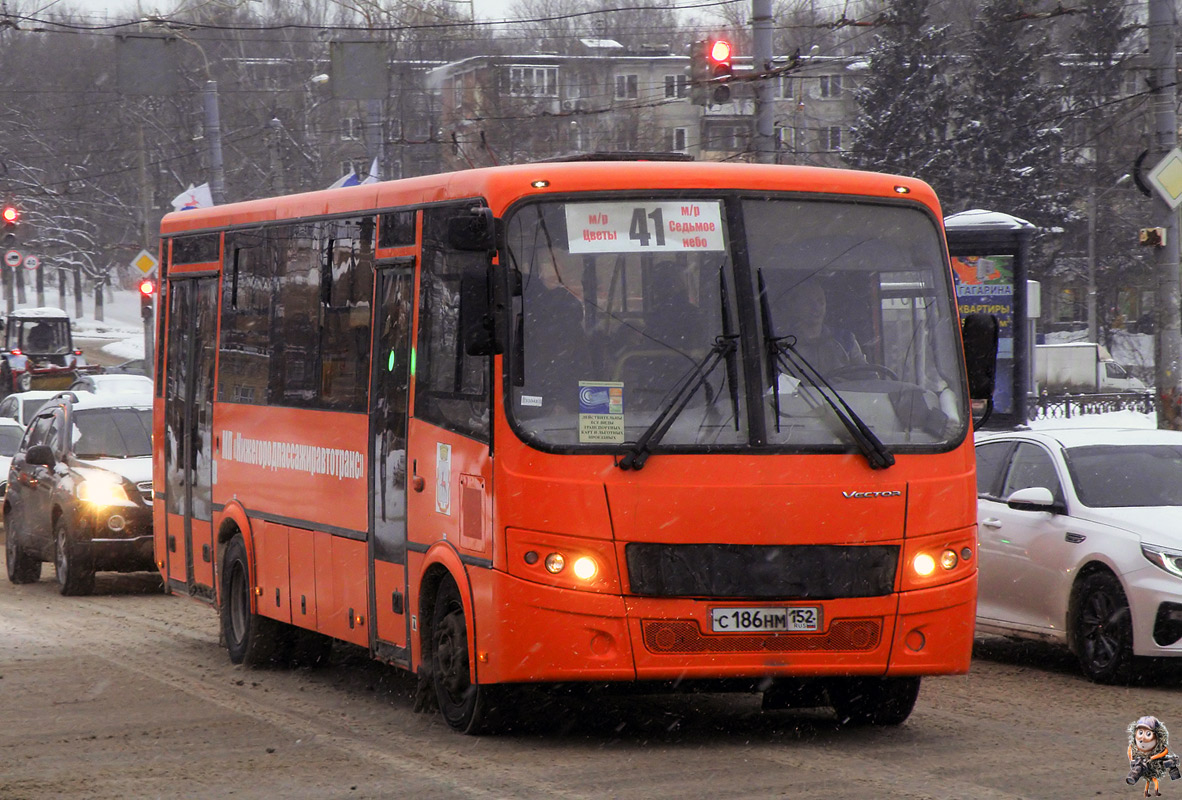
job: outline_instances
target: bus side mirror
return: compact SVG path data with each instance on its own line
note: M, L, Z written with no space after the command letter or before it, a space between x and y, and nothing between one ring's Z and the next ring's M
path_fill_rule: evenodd
M970 399L975 400L991 400L995 385L999 330L998 320L992 315L981 313L973 313L965 316L962 325L962 337L965 353Z
M461 276L460 293L459 324L466 355L483 356L501 353L503 348L497 332L492 275L493 267L466 270Z
M465 213L461 213L448 219L447 228L448 244L452 249L469 252L492 252L496 250L496 224L491 209L484 207L476 207Z

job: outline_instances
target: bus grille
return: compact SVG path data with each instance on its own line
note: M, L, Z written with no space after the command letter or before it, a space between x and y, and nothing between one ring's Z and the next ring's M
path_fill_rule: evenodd
M893 592L899 549L896 545L841 546L837 545L754 545L629 543L625 548L630 589L633 594L655 597L692 597L762 599L822 599L883 596Z
M643 638L647 651L658 654L685 653L766 653L822 651L871 651L879 645L881 633L881 619L858 619L854 620L835 620L826 633L784 634L702 635L696 622L683 620L671 621L646 621L642 623Z

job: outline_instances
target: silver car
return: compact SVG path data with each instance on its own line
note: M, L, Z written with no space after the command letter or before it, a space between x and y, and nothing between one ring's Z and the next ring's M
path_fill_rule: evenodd
M1011 432L980 437L977 442L978 479L979 567L978 633L1059 641L1071 648L1089 679L1105 683L1125 682L1135 674L1139 657L1182 656L1182 432L1139 429L1076 429Z

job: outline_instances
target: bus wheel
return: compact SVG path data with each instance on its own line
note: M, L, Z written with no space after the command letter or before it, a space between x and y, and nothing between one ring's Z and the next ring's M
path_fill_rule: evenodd
M491 732L492 728L489 711L495 688L472 683L466 621L461 598L456 584L449 578L440 585L433 612L431 639L431 668L432 680L439 708L448 726L460 733L475 734Z
M279 622L257 615L250 610L251 584L248 559L242 535L236 535L228 544L223 565L223 593L221 611L223 633L232 663L253 666L273 662L277 654L279 639Z
M888 678L856 677L857 678L836 679L830 683L828 690L830 701L842 725L867 725L890 726L899 725L907 719L912 711L918 696L920 685L920 677Z

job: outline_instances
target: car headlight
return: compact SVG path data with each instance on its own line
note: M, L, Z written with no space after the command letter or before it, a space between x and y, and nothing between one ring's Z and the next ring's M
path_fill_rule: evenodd
M129 503L129 498L121 482L112 477L98 476L91 476L79 483L76 489L76 494L79 499L90 504L101 506L121 505Z
M1141 553L1154 565L1178 577L1182 577L1182 552L1151 545L1141 544Z

